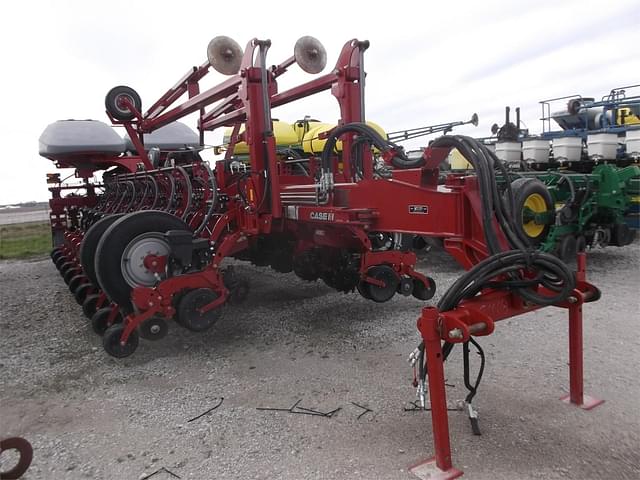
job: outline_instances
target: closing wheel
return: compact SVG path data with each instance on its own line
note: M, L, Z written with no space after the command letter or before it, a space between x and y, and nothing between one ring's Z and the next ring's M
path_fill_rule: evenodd
M78 287L82 284L87 282L87 279L85 275L81 274L77 274L72 277L68 283L68 286L71 293L75 295L75 292Z
M399 282L399 278L395 271L389 265L378 265L370 268L367 272L367 276L384 282L384 286L380 286L369 283L366 283L363 287L371 300L380 303L390 300L395 294L397 290Z
M79 255L79 259L85 274L94 285L99 285L95 270L95 256L98 244L102 236L109 227L125 214L117 214L103 217L89 228L84 235L80 246Z
M71 269L76 267L76 263L73 261L64 261L59 268L60 273L63 277L64 279L65 274Z
M120 323L113 325L106 329L103 336L103 346L106 352L110 355L117 358L122 358L132 355L137 348L139 341L138 334L135 330L131 332L126 342L124 344L120 341L123 330L124 332L124 325Z
M217 322L221 315L221 308L219 307L213 309L206 312L199 312L200 309L214 301L218 298L218 294L212 290L204 288L199 288L188 292L182 296L178 303L177 314L178 323L189 330L196 332L202 332L212 327Z
M430 277L426 277L428 284L423 283L420 279L413 279L413 286L414 286L412 294L417 299L425 301L430 300L435 295L436 289L436 284L434 280Z
M61 248L63 247L57 247L51 251L51 258L54 263L55 263L58 258L63 255L64 255L64 250Z
M511 183L511 187L514 197L514 218L516 219L515 226L521 239L527 241L530 245L535 246L541 243L546 237L552 223L552 218L554 214L554 205L552 197L544 183L537 179L531 178L520 178L515 180Z
M76 266L73 267L66 270L63 276L63 279L68 286L70 282L75 276L76 276L80 275L82 271L80 267Z
M68 263L68 258L64 254L57 257L57 259L55 261L56 268L59 270L61 270L63 264L64 265L67 261Z
M141 112L142 108L142 103L140 97L136 91L129 87L125 86L116 86L109 91L105 98L105 108L116 120L123 121L129 121L134 119L136 115L124 102L125 99L129 101L138 112Z
M130 291L137 286L153 286L158 281L158 277L163 278L164 274L155 274L147 270L144 261L147 255L154 255L163 256L169 254L169 246L165 239L163 234L170 230L189 230L188 225L180 219L166 212L154 211L141 211L124 215L111 225L100 238L95 255L95 271L100 286L110 299L124 309L131 311Z
M103 307L105 308L98 309L92 316L90 320L93 331L98 335L102 336L107 329L111 326L108 322L109 317L113 307ZM122 323L123 318L119 312L118 312L112 324Z
M581 235L579 235L576 240L576 251L579 253L585 252L587 247L587 242L585 236Z
M166 321L162 318L158 317L151 317L141 323L138 327L138 332L141 338L147 340L154 341L159 340L165 337L168 331L168 325Z
M86 296L82 306L83 313L89 320L97 310L97 303L100 297L100 294L90 294Z
M74 297L78 305L82 305L89 294L93 293L95 289L93 285L87 282L78 285L74 293Z

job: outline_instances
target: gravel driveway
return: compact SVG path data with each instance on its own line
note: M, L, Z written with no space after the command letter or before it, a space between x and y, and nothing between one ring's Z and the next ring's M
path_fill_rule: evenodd
M251 280L251 296L242 306L228 307L221 322L205 334L193 334L172 324L168 337L156 343L142 342L135 355L121 361L108 357L48 258L25 262L0 262L0 437L22 435L34 444L34 461L25 479L140 479L164 467L153 479L248 479L411 479L406 467L433 453L429 412L404 412L414 395L407 355L419 343L415 324L422 304L415 299L398 296L386 304L375 304L355 294L339 294L319 283L304 283L292 274L280 275L268 269L239 264L236 269ZM568 406L557 400L568 388L566 312L552 307L499 323L493 336L479 339L487 354L487 369L476 400L483 436L474 436L463 412L450 413L454 465L475 479L640 479L640 421L638 369L640 362L640 244L630 246L594 251L589 256L589 278L604 291L601 301L585 306L585 392L606 399L605 404L589 412ZM431 252L422 258L419 269L435 277L440 293L462 272L445 254ZM455 350L446 368L450 404L463 397L461 352ZM260 410L256 407L288 408L300 401L299 406L324 412L340 409L329 417ZM217 405L209 414L188 421Z

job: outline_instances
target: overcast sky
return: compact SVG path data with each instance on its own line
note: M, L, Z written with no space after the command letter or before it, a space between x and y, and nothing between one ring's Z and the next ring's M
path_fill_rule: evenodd
M342 45L352 37L372 42L365 56L367 117L389 131L469 118L474 111L480 115L479 128L461 128L457 132L486 137L493 122L502 123L504 105L521 106L523 120L533 133L541 130L539 99L575 94L600 98L615 87L640 83L640 0L439 1L363 2L193 1L25 1L0 3L0 58L3 63L0 86L3 97L0 124L3 170L0 176L0 204L49 198L44 173L56 171L50 161L38 156L38 139L44 127L58 119L106 119L103 97L112 86L126 84L138 90L147 108L192 66L205 62L207 42L216 35L230 35L244 47L250 38L272 39L268 62L276 64L291 55L296 38L311 34L323 42L328 52L328 69L334 65ZM307 115L334 123L338 117L337 103L328 92L275 110L274 117L290 122ZM278 81L281 90L312 78L294 67ZM214 72L206 77L203 85L210 86L225 78ZM221 134L209 134L207 143L219 143Z

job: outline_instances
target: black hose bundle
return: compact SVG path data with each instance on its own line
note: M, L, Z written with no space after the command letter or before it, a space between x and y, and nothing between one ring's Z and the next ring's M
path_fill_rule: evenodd
M565 300L575 286L575 280L573 274L566 264L553 255L540 251L530 250L515 225L514 200L510 185L508 172L503 163L481 143L470 137L455 135L457 136L444 136L434 141L432 147L457 148L464 157L473 165L477 175L482 205L482 221L486 244L491 255L468 271L453 284L440 300L438 308L441 312L455 308L463 299L472 297L487 287L512 290L529 302L540 305L549 305ZM512 250L502 251L494 225L495 218ZM497 187L496 170L506 179L507 198L501 195ZM537 286L544 287L557 294L548 296L537 293Z
M392 163L395 167L403 169L410 168L416 168L422 165L425 160L421 157L411 159L407 157L402 147L384 138L372 127L364 123L355 122L343 125L333 130L327 138L321 156L321 161L322 169L327 172L331 171L332 165L331 158L337 142L340 137L346 133L355 133L363 138L357 142L366 141L381 151L394 150L395 154L392 159Z

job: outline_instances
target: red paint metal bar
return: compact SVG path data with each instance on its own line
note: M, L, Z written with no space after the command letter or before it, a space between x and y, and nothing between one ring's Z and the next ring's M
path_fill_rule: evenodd
M186 74L144 113L143 118L152 118L158 115L174 102L188 90L188 84L197 82L207 74L210 65L208 61L198 67L192 67L190 71Z
M241 82L241 78L237 75L228 79L222 83L188 100L180 105L158 117L150 119L143 119L140 125L139 129L144 132L150 132L197 111L201 108L224 98L236 92Z

